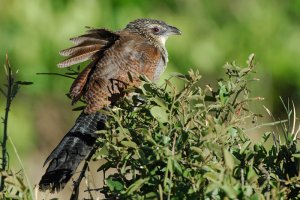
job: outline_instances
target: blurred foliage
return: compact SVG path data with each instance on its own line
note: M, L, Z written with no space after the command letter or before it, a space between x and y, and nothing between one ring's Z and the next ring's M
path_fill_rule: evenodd
M29 200L33 199L33 196L31 192L30 194L30 185L29 187L28 182L25 181L24 174L21 172L17 172L17 173L10 170L5 170L7 171L1 172L1 176L5 176L6 178L4 184L5 182L5 187L3 191L0 191L0 197L1 199L14 200L18 200L20 199L25 200Z
M99 188L92 184L91 180L86 181L91 199L96 199L100 194L104 194L107 199L254 199L293 199L300 198L300 154L298 134L300 129L296 130L296 114L294 109L287 108L288 121L281 122L282 130L277 132L265 132L260 142L253 142L247 137L245 126L250 119L256 120L259 115L252 112L249 108L249 102L260 104L261 98L251 96L249 90L249 83L253 82L253 54L249 58L247 67L239 67L233 63L225 65L227 77L218 81L218 86L214 88L198 86L201 77L198 72L190 71L188 75L176 74L175 77L184 83L184 87L180 89L176 87L168 80L160 87L151 83L146 80L142 88L134 90L137 94L130 99L120 102L120 104L109 111L102 111L111 116L107 124L109 128L99 132L100 149L96 154L96 159L102 159L106 161L97 169L104 174L104 186ZM265 149L265 143L273 134L273 146L269 149ZM258 128L257 123L252 123L251 128ZM98 179L95 175L92 179Z

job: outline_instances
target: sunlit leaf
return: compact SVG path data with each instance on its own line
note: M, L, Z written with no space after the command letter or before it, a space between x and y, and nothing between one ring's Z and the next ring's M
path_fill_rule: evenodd
M121 141L121 144L124 146L133 148L137 148L137 144L131 141Z
M233 156L228 150L224 148L223 150L225 163L226 167L230 169L231 170L233 170L235 165Z
M142 187L145 182L147 182L148 179L141 179L137 180L137 181L130 185L126 191L127 194L130 195L132 194Z
M154 118L160 122L162 122L163 123L168 121L168 113L167 115L166 110L159 106L153 106L150 110L151 113Z

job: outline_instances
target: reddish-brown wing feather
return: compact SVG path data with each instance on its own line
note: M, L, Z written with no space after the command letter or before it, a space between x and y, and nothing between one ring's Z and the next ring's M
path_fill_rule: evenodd
M119 38L119 35L115 33L109 31L105 29L91 29L87 31L88 33L81 36L75 38L71 38L71 41L76 44L78 45L61 51L60 54L64 56L70 56L65 60L63 61L58 64L58 67L62 67L60 68L66 67L92 59L92 60L100 56L98 54L104 51L112 45L113 45L115 41Z
M78 76L72 84L72 85L69 92L72 100L72 104L76 103L81 97L85 86L89 76L89 74L91 71L94 65L94 62L96 61L94 61L88 65Z
M85 52L80 54L81 55L72 56L69 58L59 63L57 66L61 68L68 67L72 65L80 63L88 60L93 58L93 57L99 50L98 48L97 50Z
M101 47L102 47L108 42L102 43L104 44L99 44L95 43L87 45L81 46L83 45L80 45L63 50L59 52L60 55L65 56L70 56L75 57L76 55L80 55L86 52L90 52L101 49Z

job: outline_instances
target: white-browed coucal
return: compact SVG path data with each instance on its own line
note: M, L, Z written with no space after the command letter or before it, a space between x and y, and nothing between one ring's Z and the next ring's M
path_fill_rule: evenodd
M139 87L141 83L139 76L143 75L154 81L158 80L165 68L168 61L168 54L165 45L168 36L182 34L177 28L169 25L162 21L151 19L138 19L128 24L122 31L113 32L106 29L89 29L86 34L70 39L76 46L61 51L60 54L69 57L57 65L60 68L67 67L90 59L90 62L78 76L73 83L70 90L70 94L73 103L82 98L86 101L86 106L84 110L77 119L74 125L48 157L44 163L50 163L39 184L39 188L44 191L49 190L52 192L61 190L72 176L80 163L93 149L97 139L96 131L104 128L106 116L98 112L99 110L109 106L125 95L124 89L128 87Z

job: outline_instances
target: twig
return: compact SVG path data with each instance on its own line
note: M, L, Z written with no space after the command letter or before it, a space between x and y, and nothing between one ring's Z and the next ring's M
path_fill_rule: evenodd
M251 128L245 129L245 131L250 131L266 126L273 126L287 122L289 120L280 120L278 121L272 122L259 125Z
M54 75L61 76L73 79L76 79L72 76L66 75L65 74L55 73L35 73L38 75Z
M242 91L244 91L245 87L240 88L238 91L237 91L232 103L231 104L231 105L235 105L236 101L237 101L237 99ZM229 117L230 109L229 107L225 114L224 118L224 122L227 121L228 115Z
M177 134L175 133L173 141L172 150L172 154L173 160L175 155L175 150L176 140Z
M8 56L6 54L6 61L5 68L7 75L7 90L6 103L5 114L3 122L4 126L3 132L2 149L2 160L1 171L5 171L7 166L7 151L6 147L7 141L7 136L8 120L9 112L11 104L12 98L11 99L12 87L13 81L11 68L10 68L8 60ZM5 183L6 176L2 176L1 179L0 191L2 192L4 189L4 181Z
M264 196L265 196L267 200L271 199L270 198L270 190L271 192L270 185L270 181L271 177L268 171L263 165L264 164L260 164L258 167L265 176L264 178L266 179L267 183L267 190Z
M91 151L88 156L85 160L84 166L83 166L79 176L76 181L75 180L73 184L74 186L70 199L71 200L76 200L78 199L79 191L80 184L82 180L85 176L85 173L88 167L88 164L90 160L95 153L98 148L98 145L96 145Z
M88 180L87 183L87 191L90 196L90 199L94 199L94 198L91 191ZM89 170L90 172L90 169Z

